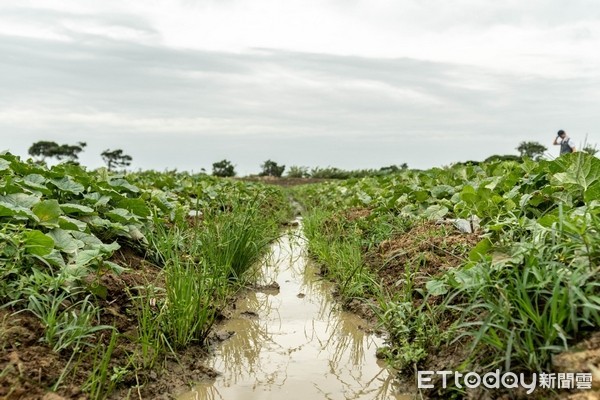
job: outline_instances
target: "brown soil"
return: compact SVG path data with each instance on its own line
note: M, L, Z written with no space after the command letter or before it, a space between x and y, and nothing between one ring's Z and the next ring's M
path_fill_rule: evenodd
M356 314L362 318L367 324L359 327L366 332L372 333L383 334L385 332L378 327L378 319L375 311L377 304L374 299L353 299L342 304L342 308L346 311ZM337 292L333 294L337 296Z
M0 332L1 336L0 363L1 378L0 383L0 399L41 399L46 392L45 388L50 387L58 378L67 361L63 356L52 352L46 347L38 342L43 333L43 327L38 318L27 312L13 314L13 310L3 308L0 312ZM64 390L65 394L69 394L69 398L80 398L80 392L73 386Z
M416 226L406 232L383 242L373 251L369 252L366 256L368 265L377 273L385 287L392 289L402 285L407 269L416 274L414 283L415 287L422 287L428 280L464 263L469 252L477 243L480 239L477 233L466 234L461 232L449 225L441 225L430 221Z
M570 350L557 355L553 359L553 367L555 371L569 373L592 373L592 388L593 390L575 394L567 392L563 393L561 398L566 399L573 400L600 399L600 332L596 332L586 339L574 346Z
M348 221L356 221L356 220L365 218L371 215L372 211L367 208L363 208L358 207L354 208L350 208L344 211L343 214L343 218L347 220Z

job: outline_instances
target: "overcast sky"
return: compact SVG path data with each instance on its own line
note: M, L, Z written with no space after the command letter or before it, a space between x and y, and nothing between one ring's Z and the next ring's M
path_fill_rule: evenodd
M62 143L88 142L88 147L80 160L93 168L101 165L100 151L120 147L134 158L133 168L200 170L223 158L231 159L243 174L255 172L266 158L285 165L334 166L345 168L370 168L406 162L412 167L422 168L516 152L515 148L522 140L536 140L549 146L559 128L567 131L577 143L600 143L600 3L596 0L252 0L38 0L0 0L0 147L24 156L33 141L52 140Z

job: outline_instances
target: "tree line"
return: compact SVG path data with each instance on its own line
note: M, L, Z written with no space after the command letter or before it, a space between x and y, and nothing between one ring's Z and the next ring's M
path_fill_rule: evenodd
M341 179L356 178L368 176L385 175L407 169L408 165L405 163L398 165L392 165L376 169L345 170L334 167L329 167L323 168L319 167L311 168L300 166L291 166L288 170L285 176L289 178L308 178L331 179ZM266 177L282 177L286 169L286 165L280 165L270 159L261 164L261 171L257 176ZM232 177L236 176L235 166L228 160L225 159L212 164L213 170L212 175L222 177Z
M344 179L352 177L358 177L391 173L408 168L407 163L399 165L393 165L379 169L345 170L333 167L322 168L318 167L310 169L307 167L291 166L285 177L296 178L313 178ZM84 142L78 142L74 145L64 144L59 144L53 141L39 141L32 144L28 150L28 154L33 157L36 162L45 163L52 159L78 164L80 154L88 145ZM100 154L109 171L113 171L130 166L133 160L131 156L127 154L121 149L106 149ZM258 176L265 177L282 177L287 167L269 159L260 165L261 170ZM225 159L212 164L212 175L220 177L236 177L235 165L230 161Z
M289 167L286 177L293 178L309 178L340 179L389 174L409 168L405 162L399 165L393 165L376 169L345 170L334 167L317 167L310 169L308 167L294 166ZM28 152L36 161L45 163L48 159L77 163L79 155L88 145L84 142L78 142L73 145L61 144L51 141L37 141L29 148ZM525 157L533 159L540 159L548 149L538 142L524 141L516 148L520 155L496 155L489 157L484 161L503 160L520 160ZM124 168L130 166L132 162L132 157L124 153L123 149L106 149L100 154L109 171ZM286 168L285 164L281 165L269 159L260 165L261 171L257 176L268 177L282 177ZM235 165L230 161L225 159L212 164L212 175L220 177L236 177ZM597 152L596 148L588 145L582 151L587 152L593 155ZM476 163L471 160L465 163Z

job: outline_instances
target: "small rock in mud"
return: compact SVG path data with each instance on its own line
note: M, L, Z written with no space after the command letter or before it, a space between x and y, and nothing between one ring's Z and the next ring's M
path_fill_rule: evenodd
M150 379L153 380L157 380L158 378L158 376L156 372L154 371L150 371L149 376Z
M305 297L306 295L303 293L299 293L298 292L297 297L301 299Z
M219 341L224 341L228 339L234 335L234 332L232 331L220 331L216 333L215 336Z
M42 399L43 400L65 400L65 398L55 393L46 393Z
M256 312L252 311L245 311L240 314L240 315L247 318L258 318L258 314Z
M278 290L280 289L280 285L276 282L274 281L265 287L265 288L269 289Z
M272 293L278 293L280 289L280 285L276 282L274 281L266 285L261 285L256 287L256 291L267 293L267 294Z

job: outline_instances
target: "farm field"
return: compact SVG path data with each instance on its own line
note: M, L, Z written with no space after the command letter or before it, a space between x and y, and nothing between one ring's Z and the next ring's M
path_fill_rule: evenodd
M6 398L93 398L174 398L177 389L215 378L216 371L206 362L214 348L231 339L220 328L247 294L266 290L264 260L289 229L293 216L292 203L301 203L301 235L314 266L332 285L317 290L333 291L335 300L348 313L362 317L363 331L382 331L381 345L364 358L378 356L398 381L393 385L402 395L377 398L530 398L524 390L467 390L452 384L442 389L439 376L432 390L414 388L416 370L533 373L590 373L600 383L597 367L600 318L600 159L579 152L552 161L499 161L426 170L404 170L386 175L301 184L303 179L279 185L173 172L108 173L105 169L90 171L73 164L60 164L49 169L8 154L0 155L0 395ZM534 398L593 398L594 390L537 390ZM337 308L328 296L322 295L328 308ZM371 398L363 392L352 398ZM287 246L300 246L290 239Z

